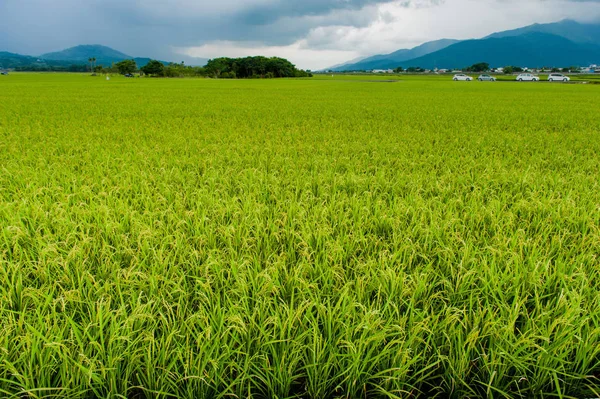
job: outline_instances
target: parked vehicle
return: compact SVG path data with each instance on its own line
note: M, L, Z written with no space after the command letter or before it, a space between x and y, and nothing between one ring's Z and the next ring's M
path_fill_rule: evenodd
M128 78L132 78L135 76L132 74L125 74L124 77Z
M0 74L1 75L7 76L8 74L9 73L5 71L1 71Z
M487 75L483 74L485 75L480 75L478 78L479 81L496 81L496 78L489 75Z
M454 81L472 81L473 79L472 77L462 74L455 74L453 78Z
M550 82L556 81L569 82L570 80L570 78L564 75L557 73L553 73L549 75L548 80Z
M520 82L525 81L529 81L536 82L540 80L541 79L537 76L529 73L524 73L519 75L518 75L516 80Z

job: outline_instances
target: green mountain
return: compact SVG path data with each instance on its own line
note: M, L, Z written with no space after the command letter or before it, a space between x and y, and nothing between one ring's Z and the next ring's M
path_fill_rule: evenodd
M145 66L151 59L146 57L134 57L108 47L100 45L80 45L68 49L57 52L49 53L40 56L43 60L63 61L73 63L82 63L87 64L90 58L96 58L96 64L107 67L115 63L128 59L134 59L139 67ZM193 60L193 65L204 65L207 60L198 58ZM170 63L166 61L160 61L166 65Z
M108 47L99 45L81 45L60 51L41 55L40 58L45 60L78 62L87 63L89 58L95 57L98 65L110 66L113 63L119 62L128 59L133 59L133 57Z
M373 56L356 63L345 64L332 70L341 71L385 69L393 69L399 67L419 66L425 68L462 68L477 62L487 62L494 66L516 65L525 66L557 66L588 65L592 63L600 63L600 59L597 55L597 49L600 44L600 24L584 24L571 20L565 20L548 24L536 24L513 30L495 33L479 40L458 41L445 39L440 41L429 42L410 50L403 49L390 54Z
M84 72L89 70L89 58L96 58L96 65L101 65L105 67L109 67L113 64L128 59L134 59L139 68L144 66L152 59L148 58L135 58L123 53L108 47L99 45L80 45L62 51L44 54L38 57L17 54L5 52L0 52L0 69L13 69L27 71L61 71ZM207 60L198 58L191 59L193 65L205 65ZM168 61L161 61L163 64L168 65Z
M584 43L576 43L563 37L545 33L531 32L515 36L463 41L436 52L401 63L397 66L407 67L438 68L463 68L479 62L487 62L493 67L499 67L510 65L529 67L563 67L575 65L582 66L600 62L600 46Z
M536 24L517 29L492 34L485 38L499 38L515 36L519 36L523 34L535 32L544 33L560 36L577 43L584 43L600 45L600 24L587 24L579 23L575 21L567 19L556 23L544 24Z
M75 62L52 60L44 60L40 58L12 53L6 52L0 52L0 69L12 69L34 71L45 71L58 70L78 72L82 72L87 70L86 65L79 65Z
M327 70L332 71L343 70L343 67L357 63L358 63L370 57L359 57L352 60L339 64L337 64L328 68L327 69Z
M38 62L37 58L33 57L25 56L18 54L6 52L0 52L0 69L5 68L13 68L30 64Z
M394 68L404 61L420 57L425 55L445 48L460 41L456 40L450 39L442 39L436 41L428 42L411 49L402 49L389 54L372 56L355 63L348 63L326 69L328 70L341 71L362 70L383 69Z

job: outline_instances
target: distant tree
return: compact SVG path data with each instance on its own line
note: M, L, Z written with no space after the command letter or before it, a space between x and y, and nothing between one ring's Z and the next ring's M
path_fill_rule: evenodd
M216 78L220 77L222 72L227 72L230 68L230 59L226 58L218 58L209 60L205 67L208 74Z
M80 65L74 64L66 68L66 71L71 72L87 72L88 70L87 65L83 64L78 64Z
M220 58L209 60L204 69L204 74L217 78L246 78L255 79L264 78L307 77L311 77L312 73L298 69L292 63L285 59L277 57L273 57L269 58L260 56L250 57L232 59L230 58Z
M115 64L115 66L119 73L123 75L127 74L131 74L135 73L137 69L137 65L135 61L136 60L125 60Z
M404 68L402 67L398 67L395 69L394 70L395 73L400 73L404 72Z
M94 57L90 57L89 59L88 57L89 68L90 72L94 72L96 64L96 58Z
M467 72L475 72L477 73L489 71L490 67L489 63L481 62L482 63L477 63L467 68L466 69Z
M514 68L511 66L507 66L503 68L504 74L513 74L514 72Z
M150 60L147 65L146 65L140 69L144 74L151 76L164 76L165 68L164 64L162 62L155 60Z
M410 67L405 70L409 73L415 73L424 72L424 69L420 67Z

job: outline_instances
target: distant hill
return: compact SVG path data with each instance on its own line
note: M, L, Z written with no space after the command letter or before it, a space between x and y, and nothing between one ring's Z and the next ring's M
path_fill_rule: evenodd
M584 24L571 20L565 20L548 24L536 24L517 29L492 34L482 39L461 41L446 39L426 43L411 50L403 49L390 54L373 56L356 63L347 63L332 69L338 71L385 69L393 69L399 67L419 66L423 68L463 68L477 62L487 62L494 66L516 65L523 66L563 66L596 64L600 62L597 52L600 45L600 24Z
M40 58L47 60L78 62L87 63L89 58L95 57L98 65L110 66L113 63L119 62L128 59L133 59L133 57L108 47L100 45L82 45L56 52L49 53L41 55Z
M105 67L109 67L113 64L128 59L134 59L139 68L144 66L152 59L140 57L136 58L108 47L100 45L81 45L60 51L44 54L38 57L17 54L5 52L0 52L0 68L37 71L60 70L76 72L80 72L88 70L88 60L91 58L96 58L96 65L101 65ZM191 58L192 65L205 65L207 60L199 58ZM165 66L170 63L166 61L161 61Z
M44 54L39 57L45 60L55 60L84 63L87 64L89 58L96 58L96 65L110 66L115 63L128 59L134 59L139 67L145 66L151 59L146 57L133 57L109 47L98 45L80 45L62 51ZM207 59L197 58L191 58L190 60L193 65L205 65ZM166 65L171 62L165 61L160 61Z
M428 42L411 49L402 49L389 54L372 56L355 63L348 63L326 69L329 70L340 71L347 70L362 70L383 69L394 68L404 61L420 57L425 55L442 49L459 42L458 40L448 39L443 39L435 41Z
M25 56L18 54L6 52L0 52L0 68L15 68L15 67L34 63L38 62L36 57Z
M398 64L403 67L442 68L463 68L479 62L487 62L493 67L499 67L510 65L529 67L562 67L574 65L582 66L600 62L600 46L590 44L576 43L560 36L536 32L532 32L514 36L463 41L436 52Z
M575 21L567 19L556 23L544 24L536 24L513 30L495 33L485 38L499 38L515 36L519 36L524 34L533 32L544 33L560 36L577 43L584 43L600 45L600 24L587 24L579 23Z
M352 60L339 64L337 64L326 69L329 70L337 70L340 68L353 64L360 62L368 58L369 57L359 57Z
M40 71L49 70L84 71L86 66L81 66L81 68L73 68L73 62L53 60L44 60L37 57L28 56L6 52L0 52L0 69L12 69L29 70Z

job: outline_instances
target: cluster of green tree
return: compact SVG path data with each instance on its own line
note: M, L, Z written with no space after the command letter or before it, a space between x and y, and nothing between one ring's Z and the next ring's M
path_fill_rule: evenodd
M86 65L77 65L75 64L67 66L55 65L44 64L40 63L41 64L34 64L19 66L12 68L16 71L21 72L89 72L89 67Z
M143 67L139 69L145 75L157 77L183 77L206 76L205 68L201 67L187 66L183 63L179 64L175 63L165 64L156 60L151 60Z
M473 72L477 73L486 72L490 70L490 66L489 63L481 62L482 63L477 63L470 66L464 69L465 72Z
M271 58L263 57L248 57L239 59L225 58L219 58L209 61L205 67L199 67L187 66L183 63L179 64L173 63L165 65L165 63L155 60L150 60L146 65L139 69L144 75L156 77L181 77L204 76L227 79L244 78L272 78L295 77L312 77L311 72L297 69L292 63L287 60L275 57ZM133 74L138 70L134 60L125 60L113 65L122 74Z
M409 67L405 69L402 67L398 67L393 71L396 73L401 73L405 72L410 73L421 73L425 72L425 69L420 67Z
M519 73L523 72L523 68L515 66L507 66L503 68L504 74L508 74Z
M219 58L210 60L204 68L206 72L207 76L218 78L228 78L232 79L239 78L274 78L297 77L313 77L311 71L298 70L293 63L283 58L273 57L269 58L260 56L255 57L237 58Z
M285 59L274 57L270 58L264 57L250 57L234 59L230 58L219 58L209 61L205 67L197 67L174 63L167 64L156 60L151 60L145 65L139 68L135 59L127 59L109 66L97 65L96 57L90 57L87 64L71 65L54 63L41 63L35 64L28 59L12 69L19 71L47 71L70 72L87 72L92 71L99 74L112 73L125 75L140 72L145 75L159 77L193 77L204 76L218 78L271 78L294 77L313 77L311 72L297 69L292 63Z

